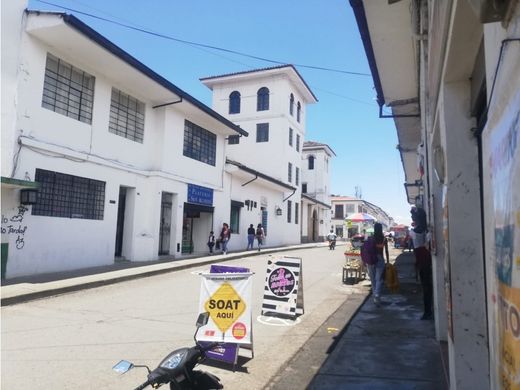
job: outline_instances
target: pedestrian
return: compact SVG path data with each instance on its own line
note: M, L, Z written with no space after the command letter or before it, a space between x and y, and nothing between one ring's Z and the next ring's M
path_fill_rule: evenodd
M257 228L255 233L258 244L258 251L260 251L263 244L263 242L265 235L264 230L261 224L259 224L258 223Z
M223 226L220 235L220 239L222 251L222 254L226 255L227 253L227 246L230 238L231 232L227 223L223 223Z
M411 211L412 219L415 225L413 230L414 238L414 252L416 260L415 264L419 274L419 277L423 292L423 299L424 311L421 320L429 320L433 318L433 291L432 268L432 260L430 251L428 247L429 242L426 219L426 214L423 208L413 207Z
M388 242L383 233L382 224L380 223L374 223L374 233L373 238L375 245L377 260L375 264L369 264L368 269L372 285L372 289L374 297L374 302L376 305L380 305L381 301L380 297L382 288L384 282L383 278L385 267L385 258L384 254L386 254L386 261L389 262L389 257Z
M214 233L215 232L211 231L210 232L208 239L207 245L209 249L209 254L213 254L213 248L215 245L215 238Z
M247 250L251 249L252 250L254 246L255 232L255 230L253 224L250 224L250 225L247 231L247 240L248 238Z

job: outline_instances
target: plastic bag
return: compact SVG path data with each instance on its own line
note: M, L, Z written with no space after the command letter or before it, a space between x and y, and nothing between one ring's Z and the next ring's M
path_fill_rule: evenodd
M395 293L399 292L400 285L399 282L397 270L394 264L387 263L385 269L385 274L384 276L385 284L387 288L391 293Z

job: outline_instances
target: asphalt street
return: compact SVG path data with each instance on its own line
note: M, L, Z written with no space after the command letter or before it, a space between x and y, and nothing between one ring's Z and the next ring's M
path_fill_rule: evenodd
M198 272L209 269L207 265L177 271L8 306L2 307L2 388L111 389L131 389L145 380L146 370L135 369L121 376L112 371L111 367L122 359L153 366L172 350L180 347L193 345L194 324L197 316L201 282ZM361 304L368 291L367 287L342 284L343 246L333 251L329 251L327 247L311 248L253 256L229 261L225 264L247 267L253 271L253 338L254 358L250 360L251 350L241 350L238 368L234 373L229 366L211 365L201 367L220 377L226 389L263 389L291 358L306 351L302 348L313 336L327 328L327 334L331 337L343 327L347 318L332 325L325 323L349 298ZM286 321L260 316L266 267L270 255L274 257L283 256L301 257L303 262L304 297L305 313L295 321ZM357 304L350 309L353 314Z

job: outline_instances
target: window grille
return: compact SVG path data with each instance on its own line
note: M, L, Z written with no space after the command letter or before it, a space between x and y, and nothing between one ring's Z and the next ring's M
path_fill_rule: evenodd
M109 124L109 131L112 133L140 143L143 143L144 131L144 126L145 104L134 98L122 92L115 88L112 88L111 102Z
M293 144L293 129L291 128L289 128L289 145L292 146Z
M298 224L299 222L299 205L296 201L295 203L295 224Z
M290 223L291 221L292 207L292 203L289 199L287 202L287 222Z
M299 152L300 150L300 136L298 133L296 136L296 151Z
M216 152L216 135L205 129L187 120L185 120L183 155L189 157L207 164L215 166Z
M303 194L307 193L307 183L302 183L302 193L305 193Z
M294 96L291 92L290 99L290 115L293 116L294 114Z
M298 186L299 184L299 171L300 171L298 167L296 167L295 170L295 185Z
M72 218L103 220L104 216L105 192L105 182L41 169L36 169L35 181L40 183L40 189L38 193L38 202L32 208L32 215Z
M309 156L308 159L308 168L309 170L313 170L314 168L315 157L313 156Z
M288 165L288 182L292 182L292 163L289 162Z
M42 107L88 124L92 123L92 115L95 77L48 53L47 56L44 80L42 102Z
M297 104L297 118L296 116L297 122L300 122L301 116L301 105L299 101Z

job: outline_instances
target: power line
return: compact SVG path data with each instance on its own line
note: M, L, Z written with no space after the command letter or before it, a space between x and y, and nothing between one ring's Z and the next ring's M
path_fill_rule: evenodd
M141 32L146 34L173 41L189 45L220 51L245 57L271 63L280 65L284 65L291 62L284 62L241 52L216 46L181 39L160 33L155 32L142 28L133 26L89 13L42 0L36 0L39 2L72 12L90 17L110 23L129 29ZM355 72L338 69L309 65L293 63L293 65L298 67L325 71L352 75L361 76L366 76L370 77L372 75L365 73Z

